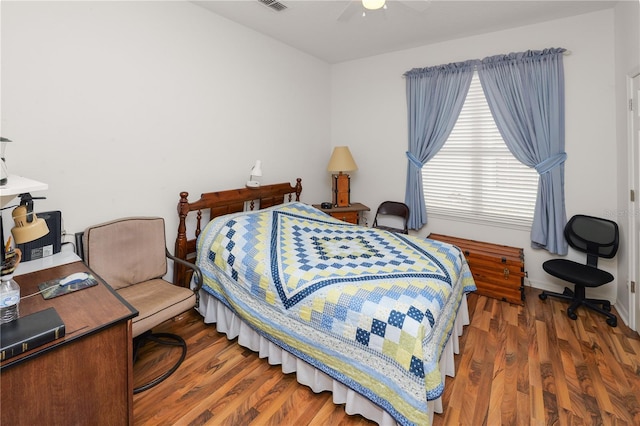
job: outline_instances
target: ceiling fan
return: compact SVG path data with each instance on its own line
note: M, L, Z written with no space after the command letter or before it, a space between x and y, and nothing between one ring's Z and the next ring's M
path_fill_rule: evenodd
M416 12L424 12L429 6L432 0L350 0L347 6L338 17L337 20L342 22L350 20L356 13L360 12L362 16L366 16L367 11L381 10L387 10L387 4L400 5Z

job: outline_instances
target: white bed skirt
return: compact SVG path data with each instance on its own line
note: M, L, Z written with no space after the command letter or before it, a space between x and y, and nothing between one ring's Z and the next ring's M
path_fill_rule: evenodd
M380 407L364 397L304 361L289 353L262 336L238 317L216 298L201 290L200 306L198 310L203 317L205 323L215 323L218 331L226 334L229 340L237 338L240 345L258 353L260 358L267 358L270 365L281 365L284 374L296 372L298 382L309 387L315 392L330 391L333 395L333 402L338 405L344 404L346 413L351 415L358 414L379 424L384 426L397 424L394 418ZM469 324L469 319L466 295L463 295L462 302L458 312L452 333L440 360L440 369L443 377L447 375L453 377L455 373L454 354L459 353L459 338L462 334L464 325ZM442 413L442 402L440 398L429 402L429 417L431 423L434 413Z

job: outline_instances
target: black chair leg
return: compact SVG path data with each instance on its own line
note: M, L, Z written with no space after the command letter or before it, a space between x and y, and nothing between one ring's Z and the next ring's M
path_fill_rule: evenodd
M598 299L584 299L588 302L593 305L598 305L602 307L605 311L610 312L611 310L611 304L608 300Z
M566 287L565 288L563 293L558 293L547 291L543 291L540 295L539 293L539 298L542 300L546 300L548 296L551 296L566 300L571 301L574 299L574 294L572 290Z
M608 311L606 308L602 308L597 305L602 305L601 300L593 299L585 299L582 304L587 307L607 317L606 323L615 328L617 325L617 317L610 312L610 303Z
M183 338L177 335L168 333L152 333L149 331L136 337L133 343L133 363L135 364L139 350L148 340L158 344L181 347L182 351L179 359L169 370L145 384L133 389L133 393L136 394L149 389L155 386L163 381L176 371L186 357L187 345Z
M596 299L587 299L585 289L584 287L576 286L574 291L566 287L565 288L563 293L557 293L546 291L541 292L538 297L542 300L546 300L548 296L551 296L572 302L567 309L567 316L573 320L577 319L576 311L579 306L584 306L597 312L607 317L606 322L612 327L617 327L617 317L611 313L611 305L608 300Z

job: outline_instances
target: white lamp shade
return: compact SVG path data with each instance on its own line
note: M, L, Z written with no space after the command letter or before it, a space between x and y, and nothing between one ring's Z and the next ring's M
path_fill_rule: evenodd
M327 167L327 171L332 172L345 172L354 171L358 169L358 168L347 146L339 146L334 148L334 149Z
M246 186L249 188L257 188L260 186L260 182L254 178L257 177L262 177L261 161L257 160L255 164L251 169L249 181L247 181Z
M257 160L251 171L251 176L262 176L261 161L262 160Z

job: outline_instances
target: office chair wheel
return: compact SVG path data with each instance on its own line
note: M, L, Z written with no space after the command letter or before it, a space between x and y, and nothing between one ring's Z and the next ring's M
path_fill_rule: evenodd
M567 314L569 318L573 320L577 320L578 317L576 313L571 309L567 309Z
M610 303L606 303L602 305L603 309L608 312L612 311L611 310L611 306Z
M612 327L616 327L617 325L617 318L613 317L615 318L607 318L606 322L608 322L606 323Z
M546 300L548 296L546 295L548 294L542 293L539 294L539 299L542 300Z

